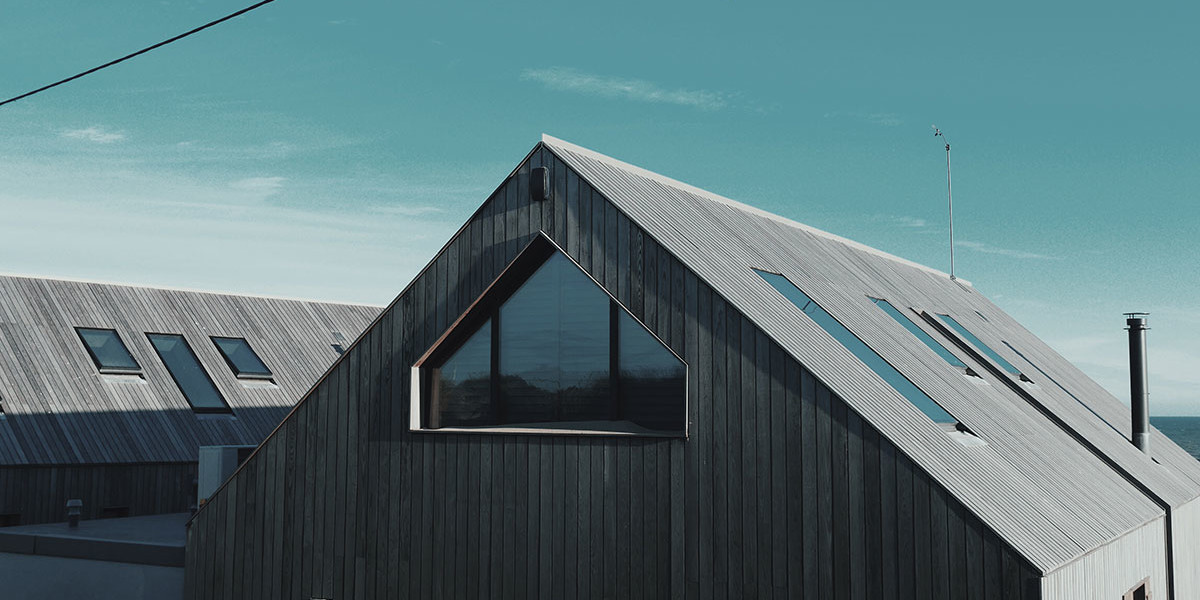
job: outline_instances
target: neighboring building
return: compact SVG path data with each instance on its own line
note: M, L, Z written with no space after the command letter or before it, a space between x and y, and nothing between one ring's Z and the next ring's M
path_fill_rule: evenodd
M525 598L530 597L1111 599L1200 597L1200 463L1157 432L1146 455L1129 443L1130 410L963 281L546 136L257 451L190 522L186 560L189 598Z
M83 519L185 512L196 503L197 448L206 445L257 445L340 354L333 346L355 338L381 310L374 307L0 275L0 526L66 521L66 500L81 499Z

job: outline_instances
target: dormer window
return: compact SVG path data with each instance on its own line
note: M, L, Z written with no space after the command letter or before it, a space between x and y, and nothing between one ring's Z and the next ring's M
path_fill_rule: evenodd
M686 365L544 235L536 238L413 369L417 378L414 423L416 429L505 430L606 434L683 435L685 430Z
M109 374L141 374L141 367L128 350L115 330L109 329L76 327L76 331L100 373Z

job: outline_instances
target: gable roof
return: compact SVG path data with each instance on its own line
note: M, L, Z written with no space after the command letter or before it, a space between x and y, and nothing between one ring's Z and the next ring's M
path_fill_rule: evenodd
M6 417L0 420L0 465L69 464L196 461L199 445L256 444L284 417L288 409L338 357L331 344L353 340L380 311L378 307L0 275L0 392ZM232 411L232 416L197 416L147 339L147 333L182 334ZM75 327L113 328L141 366L143 377L101 375L76 332ZM272 371L275 387L238 381L209 336L244 337Z
M802 364L1045 574L1133 529L1200 495L1200 463L1159 433L1152 444L1154 461L1129 443L1129 410L961 279L757 209L545 135L541 143L590 184ZM970 449L958 444L751 270L782 273L988 444ZM1037 383L1003 382L979 367L989 384L963 376L872 303L871 297L888 299L894 306L952 315ZM951 342L944 345L969 365L982 365ZM915 323L939 340L945 337L929 324L913 318Z

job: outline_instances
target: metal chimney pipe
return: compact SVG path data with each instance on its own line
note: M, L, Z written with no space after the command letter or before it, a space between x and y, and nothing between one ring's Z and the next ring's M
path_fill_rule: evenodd
M1149 453L1149 397L1147 371L1146 342L1147 321L1148 313L1126 313L1129 344L1132 425L1132 442L1141 452Z

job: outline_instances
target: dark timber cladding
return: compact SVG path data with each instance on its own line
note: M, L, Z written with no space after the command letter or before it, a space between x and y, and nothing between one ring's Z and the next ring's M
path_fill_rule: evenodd
M477 598L633 598L1038 598L1037 570L757 327L543 145L539 145L190 524L186 589L190 598ZM410 368L540 229L688 363L688 439L554 435L451 434L409 431ZM549 166L554 191L552 201L531 202L527 190L529 169Z

